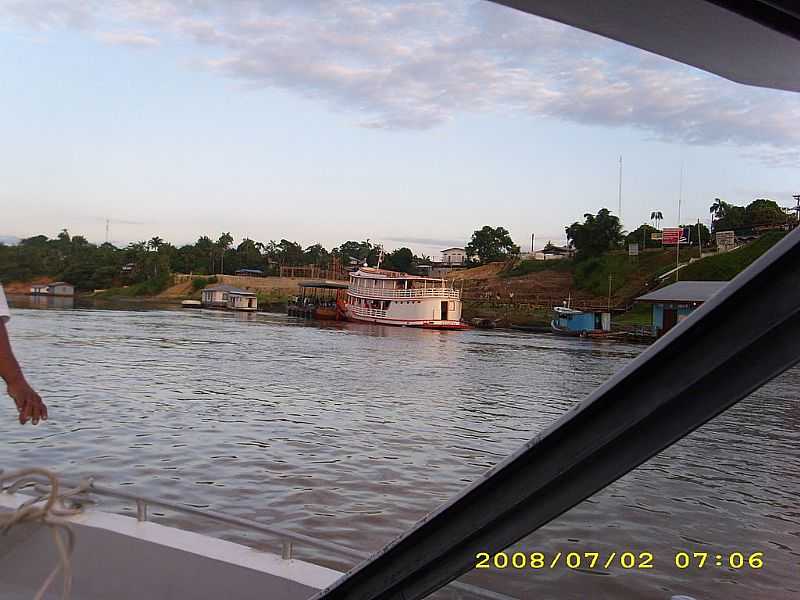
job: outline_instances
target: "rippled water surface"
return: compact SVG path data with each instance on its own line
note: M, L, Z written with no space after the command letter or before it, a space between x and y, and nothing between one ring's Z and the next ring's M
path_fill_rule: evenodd
M541 430L642 350L638 347L501 331L440 332L339 324L321 326L299 323L279 315L170 310L16 309L10 326L15 350L30 379L49 404L51 420L36 428L16 426L10 400L0 406L0 445L5 467L43 465L70 476L91 475L110 486L130 486L144 494L247 517L362 550L376 550ZM795 369L510 550L546 552L651 552L654 556L654 569L572 571L565 568L473 572L463 580L522 598L588 599L669 598L670 594L689 594L700 600L721 598L776 599L800 597L800 405L798 401L800 372ZM673 556L681 549L719 554L765 552L765 567L760 570L715 567L676 569ZM275 541L166 513L161 520L275 551ZM300 547L302 557L342 570L352 565L346 557ZM105 501L107 510L131 510Z

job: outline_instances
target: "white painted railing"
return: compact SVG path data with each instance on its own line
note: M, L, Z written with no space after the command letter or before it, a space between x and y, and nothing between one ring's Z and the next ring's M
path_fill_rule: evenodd
M367 317L385 318L387 314L386 310L363 308L350 305L350 309L356 316Z
M349 293L355 296L369 298L392 299L398 298L405 299L428 298L437 298L460 299L460 290L449 288L396 289L366 288L362 288L351 286L348 289Z

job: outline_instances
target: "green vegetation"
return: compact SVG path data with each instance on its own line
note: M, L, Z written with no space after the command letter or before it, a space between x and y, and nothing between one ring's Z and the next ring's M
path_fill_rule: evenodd
M465 248L468 259L483 264L494 262L502 261L511 256L518 255L520 251L519 246L515 245L512 240L508 231L502 227L493 228L487 225L473 232L471 240Z
M284 312L290 299L290 296L281 290L271 290L267 291L256 291L257 295L258 309L261 311L269 311Z
M215 284L218 281L216 276L205 278L207 277L197 277L192 280L192 286L194 292L198 291L209 285Z
M739 249L713 256L694 262L680 271L680 278L684 280L726 281L731 279L747 267L776 243L785 236L786 232L780 231L773 231L765 234L750 244Z
M567 238L576 250L576 260L580 261L601 256L607 252L617 249L621 246L624 239L621 222L617 216L612 215L608 209L604 208L598 212L596 216L588 213L584 215L584 223L575 222L566 229Z
M172 276L168 273L163 273L160 275L141 282L122 287L113 287L98 293L98 297L103 297L107 298L116 297L129 297L150 296L155 295L165 290L172 282Z
M162 290L165 281L172 272L193 273L200 275L219 273L231 274L242 268L262 270L266 275L278 275L281 266L316 266L329 267L334 258L341 265L349 265L352 259L373 265L377 264L381 248L367 240L363 242L348 241L329 252L318 243L304 249L300 244L284 239L265 244L246 238L236 247L232 246L233 238L229 232L222 233L216 241L207 236L200 237L195 244L176 247L156 235L148 241L134 242L121 249L108 242L99 246L88 242L83 236L72 236L64 229L55 239L40 235L21 240L17 245L0 245L0 281L28 281L42 276L71 282L80 291L103 289L125 290L124 295L143 295L151 292L138 290ZM386 255L382 267L413 272L417 264L430 263L430 258L415 256L409 248L400 248ZM207 284L216 282L212 279L192 282L195 292Z
M533 273L546 271L563 272L568 272L574 270L574 261L567 259L557 259L553 260L526 260L520 261L507 270L501 271L500 277L514 277L527 275Z
M760 198L743 207L727 203L717 197L713 204L708 208L713 217L713 227L715 231L748 229L759 226L784 224L790 219L789 215L775 202L771 200Z
M619 315L614 314L613 321L615 325L634 326L643 326L647 327L652 325L652 305L637 303L628 311Z

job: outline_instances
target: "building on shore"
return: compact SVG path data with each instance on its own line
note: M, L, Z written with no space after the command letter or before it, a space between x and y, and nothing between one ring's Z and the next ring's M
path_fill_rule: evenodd
M648 303L652 305L652 326L656 336L661 336L685 318L698 307L726 285L726 281L680 281L636 298L637 302Z
M201 291L201 299L203 307L210 308L218 308L236 310L254 311L257 310L257 297L256 293L225 284L210 285Z
M41 295L65 297L70 297L74 296L74 285L60 281L47 284L35 284L30 287L30 295Z

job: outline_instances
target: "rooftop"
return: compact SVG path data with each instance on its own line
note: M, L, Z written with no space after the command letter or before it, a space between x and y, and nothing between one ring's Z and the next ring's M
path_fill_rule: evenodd
M299 287L306 288L314 288L337 289L346 289L350 286L347 282L333 281L327 280L316 280L312 281L303 281L299 283Z
M637 301L648 302L702 302L706 301L718 291L724 287L729 282L723 281L680 281L665 287L636 298Z
M208 286L202 291L225 291L231 293L248 293L246 291L234 286L227 284L216 284L214 285Z

